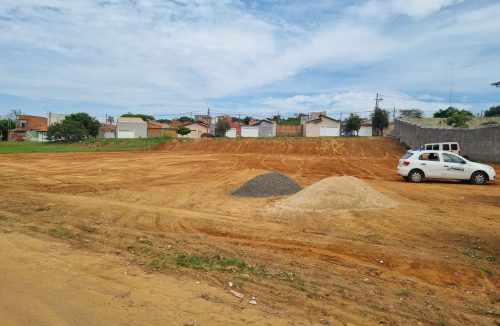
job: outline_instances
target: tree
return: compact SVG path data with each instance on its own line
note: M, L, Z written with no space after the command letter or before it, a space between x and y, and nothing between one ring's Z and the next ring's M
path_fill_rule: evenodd
M223 136L230 128L230 125L228 121L223 119L220 119L217 121L216 128Z
M10 119L0 119L0 141L3 140L7 140L8 136L8 132L9 130L14 128L15 124L15 121Z
M373 112L371 116L372 120L372 124L375 131L377 135L379 135L383 136L383 129L387 127L388 127L389 121L389 111L376 107L374 112Z
M127 113L122 115L121 117L133 117L140 118L144 121L155 121L155 119L154 117L150 115L140 114L134 114L130 112Z
M191 130L189 128L185 127L179 127L175 129L177 134L182 136L183 137L191 132Z
M468 128L467 122L472 118L467 113L462 111L457 112L452 115L448 117L446 121L447 125L450 125L456 128Z
M161 123L166 123L168 124L172 122L172 120L168 119L159 119L155 121Z
M48 140L61 141L75 142L81 140L87 136L87 130L82 123L77 121L73 120L64 119L62 122L55 123L48 127L47 136Z
M95 137L99 134L100 122L86 113L82 112L78 113L67 115L63 121L68 120L70 120L78 122L86 129L85 137Z
M441 109L433 114L434 118L446 118L450 117L454 114L461 112L464 114L470 116L468 117L473 117L473 116L472 112L465 110L460 110L454 107L451 107L451 106L447 108L443 110L444 109Z
M358 134L359 130L361 127L362 120L358 114L352 113L351 113L346 121L344 125L345 127L345 131L350 132L356 132L356 136Z
M253 118L250 116L246 116L243 120L243 121L245 125L249 125L250 122Z
M492 107L491 107L487 110L484 112L484 116L487 117L500 117L500 105Z
M185 123L188 122L193 122L195 121L191 118L186 116L183 116L178 119L178 120Z
M423 116L423 111L419 109L403 109L401 110L400 111L400 118L422 118Z

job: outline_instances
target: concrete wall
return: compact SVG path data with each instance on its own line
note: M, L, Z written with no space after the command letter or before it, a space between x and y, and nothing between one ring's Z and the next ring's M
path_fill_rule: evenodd
M394 137L405 143L412 148L417 148L422 145L427 143L448 142L458 142L461 150L461 154L469 156L471 159L486 162L500 162L500 126L494 126L471 129L445 129L433 127L425 127L399 120L395 121Z
M261 121L259 125L259 129L258 136L261 137L272 137L276 136L276 133L274 123L263 121Z

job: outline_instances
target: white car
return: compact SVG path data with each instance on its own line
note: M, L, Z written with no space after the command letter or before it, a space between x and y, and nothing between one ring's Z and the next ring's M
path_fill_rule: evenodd
M456 154L446 151L424 150L414 151L410 150L399 160L399 164L397 168L397 173L402 176L407 180L413 182L422 182L425 178L432 179L443 179L468 180L472 183L477 184L484 184L495 179L496 173L494 169L487 165L470 161Z

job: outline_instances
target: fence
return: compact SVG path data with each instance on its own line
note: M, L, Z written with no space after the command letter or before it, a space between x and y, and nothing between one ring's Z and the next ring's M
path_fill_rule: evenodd
M500 162L500 126L488 126L471 129L446 129L435 127L425 127L412 123L407 122L400 120L395 120L395 124L394 137L405 143L412 148L417 148L422 145L427 143L450 142L457 142L460 144L461 154L466 155L475 160L489 162Z
M303 126L301 125L293 125L277 124L276 129L276 136L302 136L303 134Z

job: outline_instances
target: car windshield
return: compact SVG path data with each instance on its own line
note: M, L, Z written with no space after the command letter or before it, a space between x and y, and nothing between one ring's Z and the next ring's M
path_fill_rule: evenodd
M459 157L455 155L444 153L443 154L443 158L444 162L455 163L462 163L462 164L466 163L464 160Z

